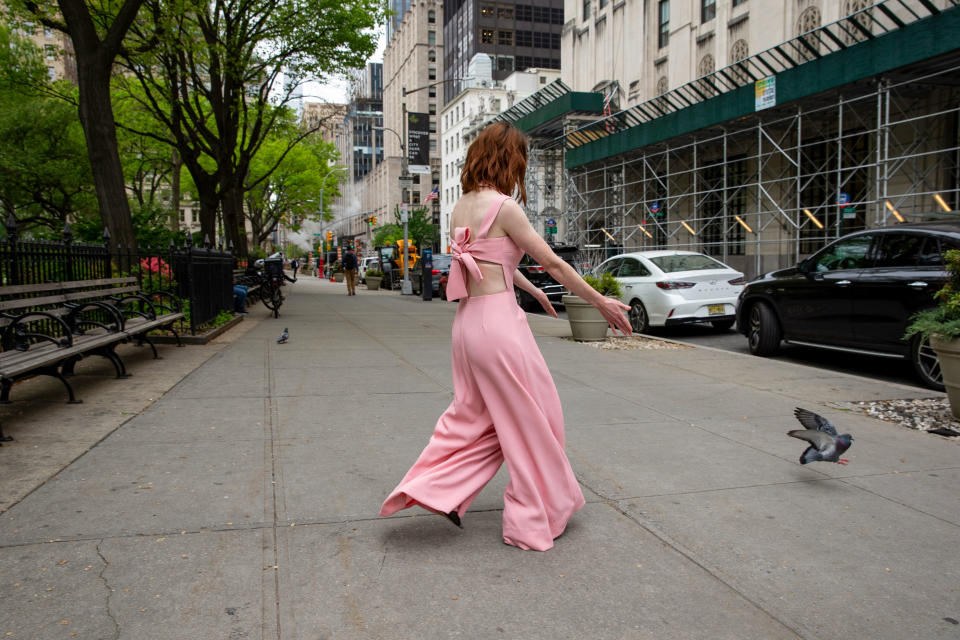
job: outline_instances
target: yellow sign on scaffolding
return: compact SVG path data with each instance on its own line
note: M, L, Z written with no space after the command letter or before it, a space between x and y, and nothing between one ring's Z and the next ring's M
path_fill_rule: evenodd
M759 111L776 105L776 76L771 76L759 80L755 82L755 111Z

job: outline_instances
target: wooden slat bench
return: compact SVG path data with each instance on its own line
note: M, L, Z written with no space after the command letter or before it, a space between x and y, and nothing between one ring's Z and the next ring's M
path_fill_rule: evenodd
M261 275L255 274L247 274L245 270L234 270L233 275L233 279L235 284L247 287L247 304L253 304L259 300L262 281Z
M116 345L132 340L140 344L149 343L155 358L159 357L154 344L149 340L148 333L155 329L169 329L180 340L174 328L174 322L184 317L180 301L168 292L140 292L135 277L105 279L0 287L0 403L7 403L12 385L16 380L37 375L48 375L59 379L65 387L71 403L79 402L67 378L72 375L76 362L89 355L98 355L107 358L113 365L118 379L129 376L122 361L115 352ZM0 428L0 440L9 440L4 437Z

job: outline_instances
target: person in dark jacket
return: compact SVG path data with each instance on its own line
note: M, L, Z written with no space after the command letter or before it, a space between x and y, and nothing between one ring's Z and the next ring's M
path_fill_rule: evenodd
M354 254L353 247L348 247L346 252L343 256L342 260L348 291L348 295L356 295L356 281L358 262L356 255Z

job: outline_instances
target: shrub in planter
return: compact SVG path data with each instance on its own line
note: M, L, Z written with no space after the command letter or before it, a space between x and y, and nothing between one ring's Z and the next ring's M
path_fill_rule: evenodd
M934 295L939 301L938 306L915 314L907 328L906 337L918 335L930 341L930 345L937 354L944 384L946 388L954 417L960 419L960 250L949 250L944 253L944 260L949 276L948 283Z
M578 296L569 294L562 297L564 303L574 339L580 341L601 341L605 339L607 334L608 322L599 311L592 305ZM622 292L620 284L611 274L605 273L600 278L590 275L584 276L584 280L602 295L619 298Z
M371 269L366 269L365 275L366 285L369 290L378 290L382 281L383 276L383 272L377 269Z

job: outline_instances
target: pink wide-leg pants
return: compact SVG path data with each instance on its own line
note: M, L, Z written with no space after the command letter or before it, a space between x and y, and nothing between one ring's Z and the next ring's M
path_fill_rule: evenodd
M553 540L563 532L571 515L586 503L564 451L564 429L562 411L556 388L522 311L516 304L512 290L496 294L461 299L453 325L452 364L455 394L453 402L440 417L430 441L408 473L383 504L380 515L387 516L416 504L441 514L456 510L461 517L505 459L510 478L504 497L503 532L504 542L524 549L547 550L553 546Z

